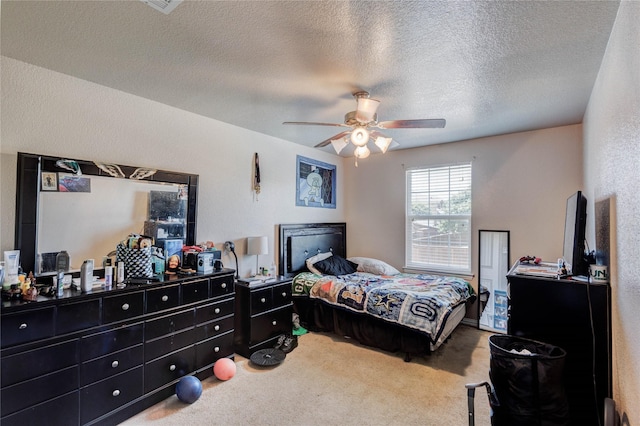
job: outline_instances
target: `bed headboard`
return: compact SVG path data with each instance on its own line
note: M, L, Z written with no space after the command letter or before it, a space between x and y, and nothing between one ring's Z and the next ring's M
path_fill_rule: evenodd
M308 224L280 224L279 254L279 267L280 275L291 278L300 272L307 271L306 259L319 253L330 251L334 254L346 257L346 223L312 223Z

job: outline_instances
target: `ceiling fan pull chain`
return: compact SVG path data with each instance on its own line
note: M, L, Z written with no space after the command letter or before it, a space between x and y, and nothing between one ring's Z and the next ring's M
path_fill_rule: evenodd
M257 152L254 155L254 188L256 199L257 202L258 200L258 193L259 195L261 189L260 184L260 177L259 156Z

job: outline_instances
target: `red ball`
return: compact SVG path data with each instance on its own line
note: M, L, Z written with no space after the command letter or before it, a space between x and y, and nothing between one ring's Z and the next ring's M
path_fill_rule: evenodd
M231 379L235 375L236 371L236 365L231 359L227 358L221 358L215 362L213 369L214 374L217 379L224 381Z

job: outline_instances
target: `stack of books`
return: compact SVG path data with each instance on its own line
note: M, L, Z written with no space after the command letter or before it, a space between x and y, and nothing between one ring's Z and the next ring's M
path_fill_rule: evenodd
M275 282L276 281L276 277L270 276L265 276L257 275L259 276L254 276L246 278L239 278L238 281L244 283L251 285L269 283Z

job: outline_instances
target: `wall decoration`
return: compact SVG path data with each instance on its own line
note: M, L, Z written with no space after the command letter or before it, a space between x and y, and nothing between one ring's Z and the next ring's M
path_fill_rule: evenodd
M336 166L301 156L297 155L297 161L296 176L297 180L296 193L296 205L299 206L329 208L336 208Z
M68 173L60 173L59 176L58 190L61 192L82 192L91 193L91 179L87 177L81 176L76 175Z
M50 172L43 171L41 174L41 191L58 191L58 176L57 172Z

